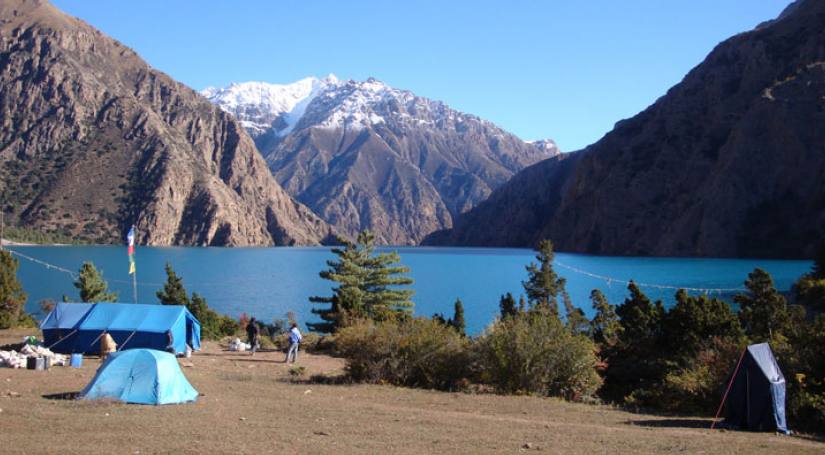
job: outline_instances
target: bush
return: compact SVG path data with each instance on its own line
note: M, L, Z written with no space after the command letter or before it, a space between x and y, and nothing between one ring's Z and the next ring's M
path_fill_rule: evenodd
M313 332L302 333L303 338L300 344L300 349L308 353L328 352L332 349L327 337L323 336ZM270 338L262 337L262 344L266 340L265 344L261 345L268 349L270 345L274 349L286 352L289 346L288 333L281 333L281 334L269 337Z
M335 342L338 353L347 359L347 371L352 380L376 383L388 383L398 385L451 390L459 388L470 374L468 341L453 329L431 319L413 318L401 318L381 322L367 321L357 321L336 333Z
M600 387L601 381L596 371L597 361L594 343L585 336L573 334L567 330L552 310L540 305L533 309L495 322L478 342L478 349L481 366L481 380L495 386L498 391L506 393L524 393L563 397L576 400L591 396Z

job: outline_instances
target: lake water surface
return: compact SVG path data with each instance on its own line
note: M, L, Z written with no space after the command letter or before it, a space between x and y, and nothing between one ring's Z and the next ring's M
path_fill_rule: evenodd
M165 282L164 264L168 261L183 280L188 291L201 293L215 310L236 317L243 312L266 321L284 317L287 311L294 311L300 321L314 320L308 298L313 295L330 295L332 284L318 277L326 261L335 258L326 247L234 248L138 247L136 253L139 303L157 303L155 293ZM649 297L672 304L675 290L665 286L684 287L729 299L756 266L772 273L779 290L787 291L800 275L810 270L812 262L747 259L644 258L636 257L605 257L558 253L556 271L567 280L567 288L575 304L591 315L589 295L593 288L601 289L613 304L621 303L627 294L624 281L632 279L650 285L642 288ZM523 292L520 282L526 278L525 265L534 260L534 251L524 249L397 247L403 264L411 268L416 314L429 316L439 311L451 317L455 298L464 302L468 333L477 334L498 315L498 302L501 295L509 291L517 298ZM76 272L84 261L93 261L123 302L133 301L126 248L101 246L21 247L10 248L35 259ZM70 274L18 256L20 263L19 277L29 297L27 309L36 313L41 299L60 300L64 294L75 300L79 299Z

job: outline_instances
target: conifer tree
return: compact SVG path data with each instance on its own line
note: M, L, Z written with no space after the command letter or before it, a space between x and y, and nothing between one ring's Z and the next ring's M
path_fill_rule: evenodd
M652 340L658 337L661 331L661 322L665 312L662 304L659 300L654 304L650 300L639 288L632 280L628 285L628 289L630 293L630 297L624 301L625 302L616 309L617 314L620 318L621 324L623 328L623 338L631 342L634 340Z
M594 341L598 344L604 346L611 346L615 345L619 338L622 328L617 316L615 306L608 303L607 299L601 291L593 288L590 297L595 314L591 324Z
M738 346L745 338L736 314L727 303L718 299L712 299L705 295L697 296L689 296L685 289L679 289L675 295L676 303L665 315L663 321L663 329L666 336L661 346L671 359L694 358L701 350L710 348L714 342L720 341Z
M165 269L167 276L167 281L162 289L155 294L163 305L184 305L199 322L201 326L201 337L208 339L217 339L223 336L232 335L240 328L237 321L228 316L220 314L210 308L205 298L196 292L192 292L191 299L187 296L187 292L183 285L182 278L176 274L171 265L167 262Z
M558 317L559 313L558 308L557 296L564 291L566 280L558 276L554 270L552 264L554 258L553 245L550 240L544 240L540 242L536 257L538 264L534 263L530 263L526 268L529 280L522 282L531 308L542 306L549 308L551 316Z
M786 299L775 289L773 280L769 273L757 267L753 272L749 273L748 278L745 283L748 293L734 296L733 301L740 305L739 316L743 328L752 341L757 342L771 341L776 335L782 334L787 335L789 330L790 316L788 312Z
M18 262L9 252L0 250L0 329L16 327L24 317L23 310L27 297L17 277Z
M512 317L516 315L518 311L516 306L516 302L511 293L508 292L506 295L502 295L499 303L501 319L504 319L508 317Z
M520 295L519 299L518 308L518 313L524 313L526 310L526 301L523 295Z
M458 298L457 298L454 305L454 317L450 320L450 324L460 335L464 336L466 329L466 324L464 316L464 310L462 301Z
M606 360L608 364L605 380L604 393L607 397L621 401L633 391L660 382L667 370L663 365L666 354L661 350L662 334L662 320L666 311L660 301L653 304L632 280L627 286L631 296L615 309L620 319L622 330L615 345L608 350Z
M78 279L74 282L74 286L79 290L80 297L82 302L116 302L118 298L117 292L108 292L108 283L104 280L102 271L98 271L92 262L84 262L79 271Z
M181 277L179 277L173 269L170 263L166 263L165 270L167 277L167 281L164 285L163 290L157 291L156 295L162 304L167 305L184 305L189 306L189 300L186 289L183 286Z
M565 290L562 294L563 301L566 313L566 326L569 331L574 334L591 335L590 322L586 317L583 311L574 305L569 295Z
M812 311L814 315L820 314L825 312L825 242L817 248L812 269L809 273L805 274L794 284L793 288L796 298L797 303Z
M351 320L363 318L377 320L383 320L412 312L413 303L409 300L413 294L412 290L397 288L414 283L412 279L402 275L410 272L408 268L397 264L401 259L396 252L376 254L374 236L370 231L363 231L358 236L357 242L353 243L339 238L344 247L331 249L338 259L326 261L329 268L319 273L322 278L338 283L331 297L310 297L311 302L330 306L323 308L316 308L311 311L321 318L322 322L306 324L311 330L328 333L333 332L345 325Z

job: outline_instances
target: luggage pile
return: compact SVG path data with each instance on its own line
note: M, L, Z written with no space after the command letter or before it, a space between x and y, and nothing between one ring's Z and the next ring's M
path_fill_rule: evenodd
M32 344L25 344L18 352L14 350L6 351L0 351L0 367L13 368L27 368L27 358L46 358L50 366L63 366L68 365L68 358L64 355L55 353L45 347Z

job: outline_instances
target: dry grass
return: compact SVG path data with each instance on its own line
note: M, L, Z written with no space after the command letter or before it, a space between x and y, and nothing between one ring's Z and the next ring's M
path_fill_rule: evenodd
M438 392L381 386L355 385L324 385L294 382L281 353L229 353L210 343L203 352L180 362L189 381L203 394L195 404L156 407L46 398L50 395L79 391L92 377L100 362L86 357L83 369L57 368L46 371L0 369L0 453L271 453L507 453L530 452L557 453L659 453L678 452L715 454L738 453L824 453L825 444L799 438L754 433L709 431L707 420L670 418L630 413L606 407L568 403L552 399ZM298 363L306 368L305 376L339 374L344 364L337 358L303 355ZM0 331L0 344L20 340L22 331Z

